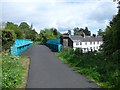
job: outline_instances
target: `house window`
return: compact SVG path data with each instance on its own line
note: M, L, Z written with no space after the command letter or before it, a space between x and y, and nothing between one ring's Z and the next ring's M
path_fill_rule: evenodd
M95 42L94 43L95 45Z
M96 48L99 49L99 46Z
M79 42L76 42L76 45L79 45Z
M87 42L85 42L85 45L87 45Z
M98 46L95 48L98 49Z
M90 46L92 43L93 42L90 42Z
M82 45L82 42L80 42L80 45Z
M91 46L90 49L91 52L93 50Z
M99 41L96 43L99 44Z

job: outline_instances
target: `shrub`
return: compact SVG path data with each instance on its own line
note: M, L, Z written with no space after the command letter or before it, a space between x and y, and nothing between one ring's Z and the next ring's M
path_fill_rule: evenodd
M75 55L79 55L80 53L80 49L78 48L76 48L74 52Z
M98 50L94 50L93 53L96 53L97 51Z
M4 29L3 31L2 29L2 49L5 50L9 49L10 47L14 42L16 38L16 35L13 30Z
M72 48L68 49L70 50L69 54L74 54L74 49Z
M0 53L2 50L2 30L0 28Z
M117 63L120 63L120 49L118 50L116 50L112 55L113 61Z
M2 53L2 88L16 88L18 84L19 85L21 83L22 77L22 73L24 69L22 65L22 62L20 61L20 57L16 56L12 56L7 53L3 52Z

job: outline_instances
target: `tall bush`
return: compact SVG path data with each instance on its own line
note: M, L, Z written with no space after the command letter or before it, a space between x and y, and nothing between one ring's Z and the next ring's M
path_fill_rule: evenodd
M80 53L80 49L78 48L76 48L74 52L75 55L79 55Z
M9 54L5 52L2 52L2 86L3 90L6 89L17 88L17 86L21 84L22 80L22 75L24 71L23 72L24 69L22 65L22 63L20 57L16 56L12 56Z
M111 22L110 20L109 26L107 26L104 36L103 40L104 40L103 46L103 50L106 57L109 58L108 60L112 58L113 58L113 62L116 63L119 61L120 63L119 55L120 45L119 47L120 43L120 0L118 3L118 11L117 16L116 14L112 20Z
M18 39L24 39L26 34L24 34L23 30L20 29L18 25L13 23L14 22L7 22L5 26L5 29L13 30L15 32L17 40Z
M16 38L16 35L13 30L5 29L3 29L2 32L2 49L5 50L9 49L10 47L14 42Z
M72 48L70 48L70 54L74 54L74 49Z

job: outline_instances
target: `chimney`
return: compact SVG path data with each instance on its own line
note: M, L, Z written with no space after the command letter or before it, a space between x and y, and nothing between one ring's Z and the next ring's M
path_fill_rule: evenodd
M72 35L69 34L68 36L70 37Z
M85 33L83 31L83 36L85 39Z

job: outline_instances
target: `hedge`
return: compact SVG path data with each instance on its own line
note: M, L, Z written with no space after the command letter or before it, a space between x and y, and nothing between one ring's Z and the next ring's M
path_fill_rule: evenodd
M3 29L2 32L2 50L6 50L9 49L14 42L16 38L16 35L13 30L5 29Z

